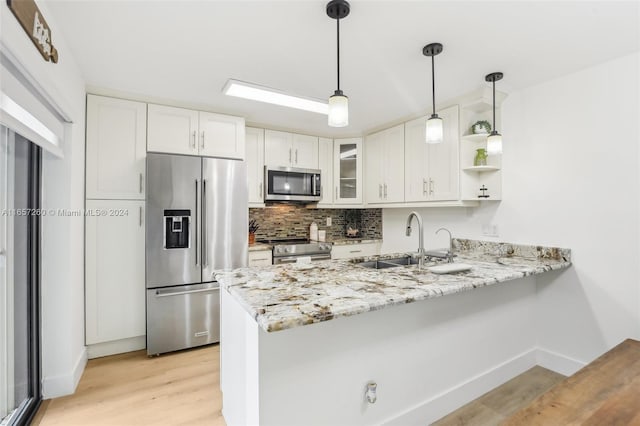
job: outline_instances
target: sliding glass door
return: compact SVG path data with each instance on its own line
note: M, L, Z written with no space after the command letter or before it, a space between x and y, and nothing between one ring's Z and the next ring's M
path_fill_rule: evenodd
M35 412L40 402L40 303L39 299L40 263L40 221L41 151L39 147L5 127L0 126L0 424L19 425L26 424Z

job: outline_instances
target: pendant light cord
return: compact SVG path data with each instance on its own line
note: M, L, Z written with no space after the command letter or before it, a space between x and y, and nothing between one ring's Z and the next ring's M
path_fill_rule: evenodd
M432 107L433 107L432 111L432 115L435 115L435 73L434 60L434 56L430 56L432 57Z
M495 77L493 80L493 130L495 133L496 129L496 125L495 112Z
M336 19L337 23L337 90L340 91L340 24L339 26L340 19L338 18Z

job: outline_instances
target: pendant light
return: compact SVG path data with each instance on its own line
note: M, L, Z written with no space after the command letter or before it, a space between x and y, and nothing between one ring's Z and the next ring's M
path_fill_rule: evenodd
M431 117L426 121L425 137L426 135L425 142L431 144L439 143L443 142L443 121L435 112L435 74L434 57L442 52L444 46L440 43L433 43L426 45L423 49L423 54L426 56L430 56L432 60L432 104L433 108Z
M326 7L326 12L329 17L336 19L337 25L337 88L334 93L329 99L328 104L329 108L328 119L328 125L332 127L343 127L348 126L349 122L348 103L348 97L344 95L340 87L340 19L344 18L349 15L350 9L349 3L345 0L331 0Z
M493 129L491 133L487 139L487 154L491 155L502 154L502 136L496 129L495 106L496 108L495 93L495 82L501 80L503 77L503 73L499 72L495 72L485 76L485 81L493 83Z

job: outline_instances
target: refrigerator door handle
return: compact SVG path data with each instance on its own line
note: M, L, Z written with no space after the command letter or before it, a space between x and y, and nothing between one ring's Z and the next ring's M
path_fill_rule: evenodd
M206 179L202 179L202 196L201 200L202 208L202 247L201 252L202 260L202 264L204 267L208 266L207 255L207 247L208 243L206 222L207 224L207 213L206 190Z
M195 207L194 211L195 219L195 232L193 233L194 237L195 255L195 264L197 267L198 263L198 181L199 180L195 179Z
M211 292L217 291L220 289L219 285L214 287L201 289L187 290L156 290L155 297L168 297L180 295L194 294L198 293Z

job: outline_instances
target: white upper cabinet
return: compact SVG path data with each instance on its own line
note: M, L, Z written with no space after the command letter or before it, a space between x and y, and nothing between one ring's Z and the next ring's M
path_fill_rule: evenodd
M405 123L405 202L434 201L451 201L459 199L459 175L460 171L458 157L459 149L458 106L453 106L437 112L443 121L444 129L444 141L439 144L425 144L425 129L427 116Z
M264 189L264 156L265 152L264 145L264 129L253 128L247 127L245 136L247 175L248 173L249 204L264 204L264 197L263 193Z
M271 130L265 130L265 164L272 166L318 169L318 137L303 135Z
M157 152L238 159L244 159L245 146L244 141L245 134L244 129L245 123L243 118L160 105L148 104L148 127L147 150L151 152Z
M192 155L198 155L198 119L199 121L198 111L167 106L148 104L148 127L147 150L153 152L170 153Z
M86 197L90 199L145 199L144 188L146 146L146 104L137 102L92 95L87 95L86 189Z
M334 165L333 169L334 181L334 204L347 205L360 205L363 203L362 188L363 173L362 150L362 138L351 138L347 139L334 139Z
M298 134L293 134L293 163L294 167L312 169L318 169L318 137Z
M333 204L333 199L334 191L332 190L333 184L333 157L334 153L333 148L333 140L325 138L318 138L318 167L321 171L321 194L322 198L318 205L319 207Z
M443 119L444 133L443 143L437 144L431 144L428 149L428 157L429 161L428 166L431 181L430 192L431 201L442 201L455 200L459 199L459 176L460 172L459 157L459 117L458 106L453 106L438 112L439 116Z
M293 137L292 133L270 130L266 129L265 132L265 164L271 166L291 167L293 160L293 151L292 147L293 141Z
M245 159L245 123L244 118L237 117L206 112L199 112L199 124L200 140L199 155L203 156L233 159Z
M404 125L399 125L368 136L365 143L366 173L366 200L368 204L383 203L396 203L404 201L404 163L405 159L404 136Z

